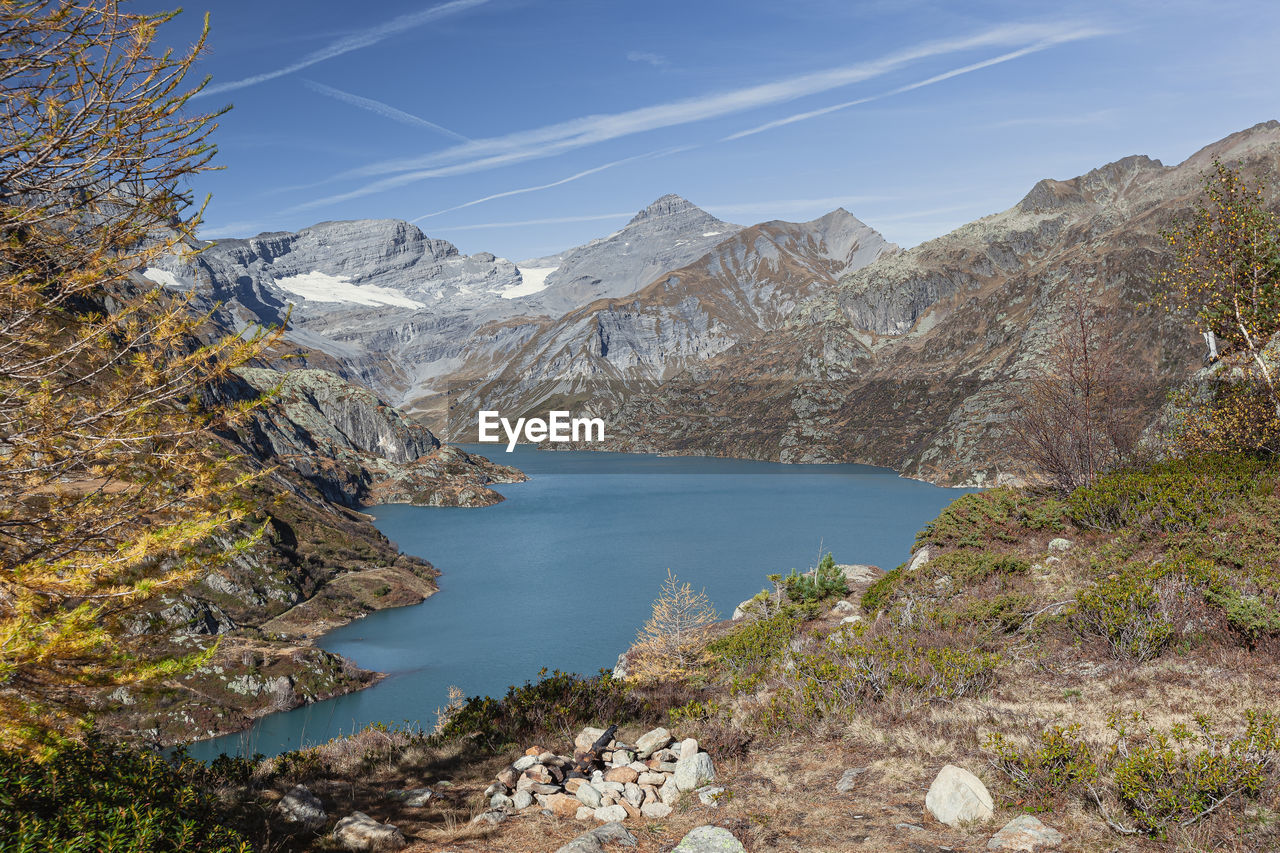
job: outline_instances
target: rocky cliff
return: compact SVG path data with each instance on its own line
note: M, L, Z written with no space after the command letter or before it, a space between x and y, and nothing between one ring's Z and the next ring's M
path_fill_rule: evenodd
M774 221L742 229L717 244L691 264L666 272L638 291L622 297L598 300L569 313L535 333L492 378L457 396L450 427L467 436L475 424L474 413L482 408L522 414L570 404L578 411L606 411L632 396L732 348L736 343L782 327L796 307L807 298L834 287L839 277L898 249L846 211L838 210L805 224Z
M1271 121L1225 138L1171 168L1145 157L1127 157L1070 180L1041 180L1016 206L849 274L796 309L782 329L764 332L694 366L615 415L619 447L677 453L750 456L788 461L864 461L944 484L986 484L1019 476L1006 427L1012 391L1038 374L1059 331L1083 296L1110 316L1106 357L1124 368L1132 386L1135 418L1153 418L1170 386L1182 380L1200 360L1200 345L1183 318L1168 315L1151 305L1155 276L1169 256L1159 231L1185 218L1198 197L1204 173L1216 158L1238 167L1250 178L1274 187L1280 163L1280 123Z
M740 227L720 221L680 197L668 194L640 212L620 232L553 256L515 264L486 252L464 256L451 243L427 237L416 227L400 220L363 220L321 223L296 233L270 233L203 246L199 253L167 258L146 273L152 280L178 290L195 291L205 305L220 304L219 315L229 325L288 323L287 339L311 366L331 369L370 388L395 405L430 415L454 380L488 375L556 317L591 300L631 293L665 271L689 263Z
M160 596L133 620L132 632L147 639L154 654L172 656L213 649L213 657L193 671L144 688L123 687L95 699L100 725L135 732L162 745L243 729L255 717L367 686L379 677L311 644L318 635L374 610L419 603L434 592L436 572L426 561L400 553L355 507L388 502L480 507L502 499L489 485L525 479L522 473L448 446L367 391L320 370L279 371L247 367L217 392L224 402L268 397L249 422L221 439L242 470L260 472L251 494L260 511L252 525L221 543L225 548L260 524L263 535L253 547L184 590Z

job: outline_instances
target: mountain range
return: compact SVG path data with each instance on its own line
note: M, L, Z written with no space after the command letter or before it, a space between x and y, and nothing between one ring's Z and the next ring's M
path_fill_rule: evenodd
M947 484L988 484L1022 474L1006 440L1010 389L1035 378L1064 319L1083 299L1113 318L1107 353L1125 364L1136 391L1135 419L1153 418L1169 386L1188 374L1200 352L1183 319L1151 307L1152 283L1167 254L1159 233L1188 213L1214 158L1238 165L1253 180L1275 176L1280 128L1274 120L1232 135L1172 167L1143 156L1128 156L1069 180L1042 179L1016 205L903 252L844 209L804 223L773 221L745 227L721 221L677 195L663 195L615 233L560 254L514 263L485 252L467 256L407 223L387 219L323 223L300 231L218 242L193 256L171 258L147 273L155 281L201 293L235 325L289 322L287 336L304 365L328 368L369 388L450 439L474 438L475 412L484 407L519 416L561 406L608 417L611 449L742 456L797 462L854 461L885 465L910 476Z

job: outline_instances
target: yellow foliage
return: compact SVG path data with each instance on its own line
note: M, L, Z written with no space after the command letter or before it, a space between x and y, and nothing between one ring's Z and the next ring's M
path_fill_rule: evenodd
M1164 304L1171 310L1193 312L1201 333L1212 333L1224 350L1217 386L1208 400L1185 400L1183 419L1176 429L1178 445L1192 451L1280 450L1280 376L1276 375L1278 358L1266 348L1280 333L1280 218L1266 207L1261 190L1248 187L1239 174L1217 161L1206 180L1205 198L1188 224L1163 235L1174 252L1174 263L1160 276Z
M26 742L67 726L77 717L76 688L159 678L195 661L147 662L124 632L125 618L153 596L181 586L251 544L250 507L239 498L250 479L236 472L232 455L213 433L249 410L210 405L207 389L261 351L269 336L210 336L205 318L138 275L155 258L192 242L199 215L183 216L192 201L180 185L208 166L215 150L208 140L218 114L187 114L183 80L203 47L203 39L185 55L150 52L157 28L173 16L126 14L111 0L4 2L0 34L0 88L5 116L0 125L0 745Z
M690 584L681 582L669 568L658 597L654 602L651 616L639 632L635 644L628 655L628 676L643 681L664 680L686 676L696 666L705 661L705 628L719 618L704 591L694 591Z

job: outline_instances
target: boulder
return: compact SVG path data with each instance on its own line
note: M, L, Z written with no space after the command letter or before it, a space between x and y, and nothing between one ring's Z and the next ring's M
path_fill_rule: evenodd
M512 798L512 804L515 810L522 810L532 805L534 801L534 798L529 791L518 791Z
M628 818L628 812L622 805L607 805L595 809L594 814L595 819L601 822L607 822L622 821Z
M676 786L681 792L694 790L707 783L715 780L715 770L711 757L706 753L693 752L682 755L681 759L677 762L673 778Z
M1051 540L1048 544L1048 550L1051 552L1064 552L1069 551L1073 544L1071 540L1059 537Z
M369 851L376 853L383 851L398 851L407 846L406 839L394 825L380 823L363 812L356 811L340 820L336 825L332 835L335 841L344 848L351 851Z
M991 850L1008 851L1021 851L1025 853L1046 849L1052 849L1061 845L1063 838L1061 833L1047 826L1032 815L1024 815L1010 821L988 841L987 848Z
M604 853L605 845L615 845L625 847L636 847L636 839L621 823L615 822L606 823L580 835L568 843L557 849L556 853Z
M964 769L947 764L939 773L930 787L925 800L926 809L939 821L955 828L963 822L988 820L994 815L994 803L984 784L975 775Z
M481 823L485 823L491 826L497 826L506 820L509 813L507 809L503 808L492 809L492 808L472 818L471 823L476 824Z
M585 805L574 796L570 796L566 794L553 794L548 796L546 806L555 816L563 818L571 818L576 816L577 810Z
M846 600L840 600L832 608L831 613L838 616L845 617L856 614L859 609L853 604Z
M489 799L490 809L514 808L512 798L504 794L495 794ZM528 796L532 801L532 795L527 791L521 791L517 793Z
M635 744L638 758L648 758L655 752L668 746L673 741L669 729L658 727L648 732L637 739Z
M658 802L650 802L641 806L641 813L643 817L654 819L662 819L667 817L671 814L673 810L671 806Z
M705 825L697 827L689 832L672 851L672 853L746 853L745 848L730 831L721 827Z
M637 782L639 774L634 770L628 766L618 766L612 768L605 772L605 781L624 784Z
M644 802L644 793L640 786L634 783L626 783L623 794L625 800L638 808Z
M915 552L911 557L906 568L906 572L914 572L928 563L931 558L930 550L926 547Z
M311 832L316 832L323 828L329 819L320 800L303 785L296 785L278 802L276 807L285 822Z
M602 804L602 795L600 791L592 785L584 782L580 785L574 793L577 799L584 805L593 808L599 808Z
M530 755L524 755L511 765L514 770L518 772L522 772L530 768L538 762L536 756Z

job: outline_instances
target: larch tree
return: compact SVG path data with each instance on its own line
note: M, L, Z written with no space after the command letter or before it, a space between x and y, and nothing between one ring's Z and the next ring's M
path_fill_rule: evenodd
M689 583L682 581L668 568L667 576L653 605L650 618L639 631L634 648L638 653L629 668L630 674L642 680L657 680L685 673L700 657L702 650L702 629L717 620L717 613L704 591L695 591Z
M129 635L127 619L156 594L178 588L253 540L252 509L241 497L246 483L229 451L210 431L245 412L214 406L205 390L262 350L266 337L208 334L207 319L139 275L157 256L192 244L202 208L194 209L187 179L209 168L216 150L209 140L220 112L193 113L187 102L200 87L183 84L204 46L204 33L188 52L156 49L156 34L173 14L132 14L111 0L0 0L0 415L0 744L27 744L68 729L78 716L73 698L85 689L134 682L174 672L192 661L149 660Z

